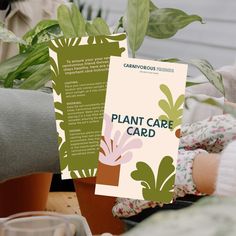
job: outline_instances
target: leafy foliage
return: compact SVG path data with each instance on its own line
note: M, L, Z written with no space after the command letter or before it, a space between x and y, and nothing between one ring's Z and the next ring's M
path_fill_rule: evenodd
M175 168L173 164L173 159L169 156L165 156L161 161L156 179L152 169L151 168L147 163L143 162L137 162L136 167L137 169L131 173L131 177L135 180L137 181L141 181L141 186L142 184L143 190L142 191L144 200L150 200L157 201L163 203L170 203L172 200L173 196L173 192L175 177Z
M212 66L208 61L200 59L193 59L195 60L191 60L190 63L191 64L198 68L205 76L213 86L215 86L216 89L222 93L222 95L225 95L225 91L223 81L222 75L220 73L216 72Z
M87 22L86 25L86 30L89 36L102 35L110 35L111 33L109 27L105 21L101 18L95 18L92 22L92 23Z
M42 20L31 30L30 30L23 36L23 40L27 43L25 44L20 44L20 52L23 53L29 49L34 45L40 43L46 42L55 38L58 37L62 36L62 33L57 20Z
M159 119L173 121L173 129L181 124L182 117L183 111L182 106L185 100L184 95L180 95L174 103L173 98L170 90L166 85L162 84L160 87L161 91L163 92L167 99L165 100L163 99L159 101L159 104L160 108L167 114L159 116Z
M128 5L126 14L127 26L126 31L128 35L128 39L129 45L131 49L133 57L135 57L135 53L141 46L145 38L149 20L149 0L128 0Z
M61 29L65 37L69 38L74 37L79 37L86 36L85 20L84 19L77 7L76 8L75 4L72 4L70 10L68 6L64 5L59 6L58 11L58 21Z
M202 18L197 15L189 15L182 11L178 9L166 8L161 8L155 10L151 12L147 31L147 35L154 38L160 39L164 39L169 38L175 35L178 31L179 30L185 27L191 23L197 21L202 22Z
M18 84L25 83L19 86L20 88L35 89L42 85L51 77L45 76L49 66L49 60L47 48L47 42L52 39L59 38L63 36L67 38L74 37L79 37L87 35L91 36L100 35L110 35L110 31L106 22L101 17L101 10L97 15L98 17L89 22L84 19L81 13L84 9L84 4L71 4L70 6L66 5L59 6L58 11L58 20L45 20L41 21L31 30L24 35L22 39L18 38L11 32L4 28L3 24L0 24L0 40L10 42L19 43L20 47L19 54L11 58L0 64L0 86L11 87L15 86L14 80ZM198 21L202 23L202 18L196 15L189 15L179 9L167 8L159 8L150 0L128 0L128 4L125 16L121 17L115 30L116 34L120 28L124 28L128 34L128 40L133 56L135 56L136 51L140 48L146 35L159 39L169 38L176 34L179 30L194 22ZM189 63L197 67L216 88L224 95L224 88L221 75L213 70L212 66L206 60L192 60ZM164 60L171 62L180 62L176 58ZM187 86L197 85L199 83L187 82ZM107 38L101 37L100 43L106 42ZM93 43L95 39L91 37L89 43ZM37 71L42 68L42 72Z

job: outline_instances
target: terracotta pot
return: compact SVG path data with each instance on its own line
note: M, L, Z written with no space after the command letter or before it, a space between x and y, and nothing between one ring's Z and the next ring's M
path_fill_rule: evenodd
M74 180L74 183L76 191L77 197L80 207L82 215L86 218L93 234L99 234L107 232L118 235L124 232L124 223L120 220L112 215L112 208L115 203L115 197L102 196L94 194L95 190L96 177L92 178L88 178L78 179Z
M111 166L104 164L99 161L98 164L98 171L99 169L96 179L96 183L99 184L105 185L118 186L119 184L120 169L120 165L115 166Z
M32 211L41 211L45 210L47 202L48 195L50 188L52 177L52 173L40 173L14 179L5 182L0 184L0 217L6 217L13 214L21 212Z

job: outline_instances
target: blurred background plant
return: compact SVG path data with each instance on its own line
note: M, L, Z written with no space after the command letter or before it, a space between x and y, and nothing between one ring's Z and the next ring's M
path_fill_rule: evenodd
M40 22L32 29L25 34L21 39L17 37L11 32L4 28L4 25L0 25L0 40L19 44L19 53L15 56L5 61L0 64L0 86L7 88L29 89L36 90L45 88L45 84L51 80L49 59L47 41L64 36L67 38L106 34L110 33L111 28L107 23L105 19L107 13L103 12L102 7L93 12L92 6L78 0L74 0L66 5L61 5L58 9L57 20L44 20ZM174 36L180 30L195 22L203 23L202 17L195 15L189 15L180 9L170 8L159 8L150 0L127 0L127 7L124 14L112 29L113 33L126 32L128 36L129 49L132 56L136 58L136 53L143 44L145 37L151 37L157 40L162 39L168 39ZM222 75L214 71L210 63L205 60L195 59L196 60L183 61L197 68L220 93L224 96L225 94ZM159 59L162 61L183 63L180 59L174 58L169 59ZM200 83L192 81L188 81L186 86L193 86ZM205 102L212 105L221 106L207 99Z

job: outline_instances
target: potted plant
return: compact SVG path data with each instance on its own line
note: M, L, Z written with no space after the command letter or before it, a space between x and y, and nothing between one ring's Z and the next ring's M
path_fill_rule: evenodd
M107 34L108 24L101 18L97 18L89 21L85 20L75 4L70 7L63 5L58 8L58 20L48 20L40 22L19 41L11 36L11 40L20 44L20 50L18 55L0 64L0 83L4 87L12 87L22 89L39 89L44 87L45 83L51 80L50 75L50 71L47 41L63 36L68 38L73 37L92 36L96 35ZM202 23L201 17L196 15L189 15L179 9L167 8L159 8L153 4L151 0L127 0L128 3L126 11L117 24L113 32L125 31L128 36L129 47L133 57L136 57L136 52L141 46L146 36L158 39L166 39L172 37L180 30L193 22L197 21ZM123 224L113 217L111 211L116 198L94 195L95 181L95 177L74 180L76 190L82 213L87 219L93 232L99 233L104 225L103 231L108 231L120 234L123 230ZM206 60L192 60L187 62L201 71L212 84L224 95L224 89L221 75L215 72L211 65ZM160 59L161 61L174 62L182 62L178 59ZM187 82L187 86L192 86L199 83ZM219 106L220 105L208 100L204 102ZM175 134L179 136L179 131ZM176 117L177 120L182 117ZM177 107L172 109L179 109Z

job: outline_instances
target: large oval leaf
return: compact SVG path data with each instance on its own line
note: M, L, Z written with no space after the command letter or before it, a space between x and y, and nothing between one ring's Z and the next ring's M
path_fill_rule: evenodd
M45 63L49 60L48 49L47 45L43 44L36 44L33 50L29 53L28 54L24 61L19 65L17 69L16 69L10 73L8 75L4 82L4 87L10 88L8 87L13 87L14 81L18 76L30 67L35 65L39 65Z
M66 38L75 37L81 37L86 35L85 26L85 22L83 17L78 9L75 5L76 4L71 4L71 10L68 6L64 5L59 6L57 14L58 16L58 21L62 31L63 31L63 33Z
M129 46L130 46L133 57L135 57L135 53L141 46L144 40L147 30L149 19L149 7L150 5L149 0L128 0L128 5L126 15L126 29L128 36Z
M148 26L147 33L148 36L156 38L161 39L169 38L175 35L178 31L179 30L185 27L191 23L197 21L202 22L202 18L200 16L196 15L189 15L182 11L183 10L168 8L163 8L161 9L157 9L151 12L150 14L150 18Z
M36 71L30 76L25 80L24 81L19 87L21 89L26 89L37 90L43 87L47 82L51 80L50 67L49 62L46 63L40 66L39 69Z
M104 19L100 18L96 18L93 20L93 24L94 26L100 34L101 35L110 35L111 33L109 27L105 21Z

